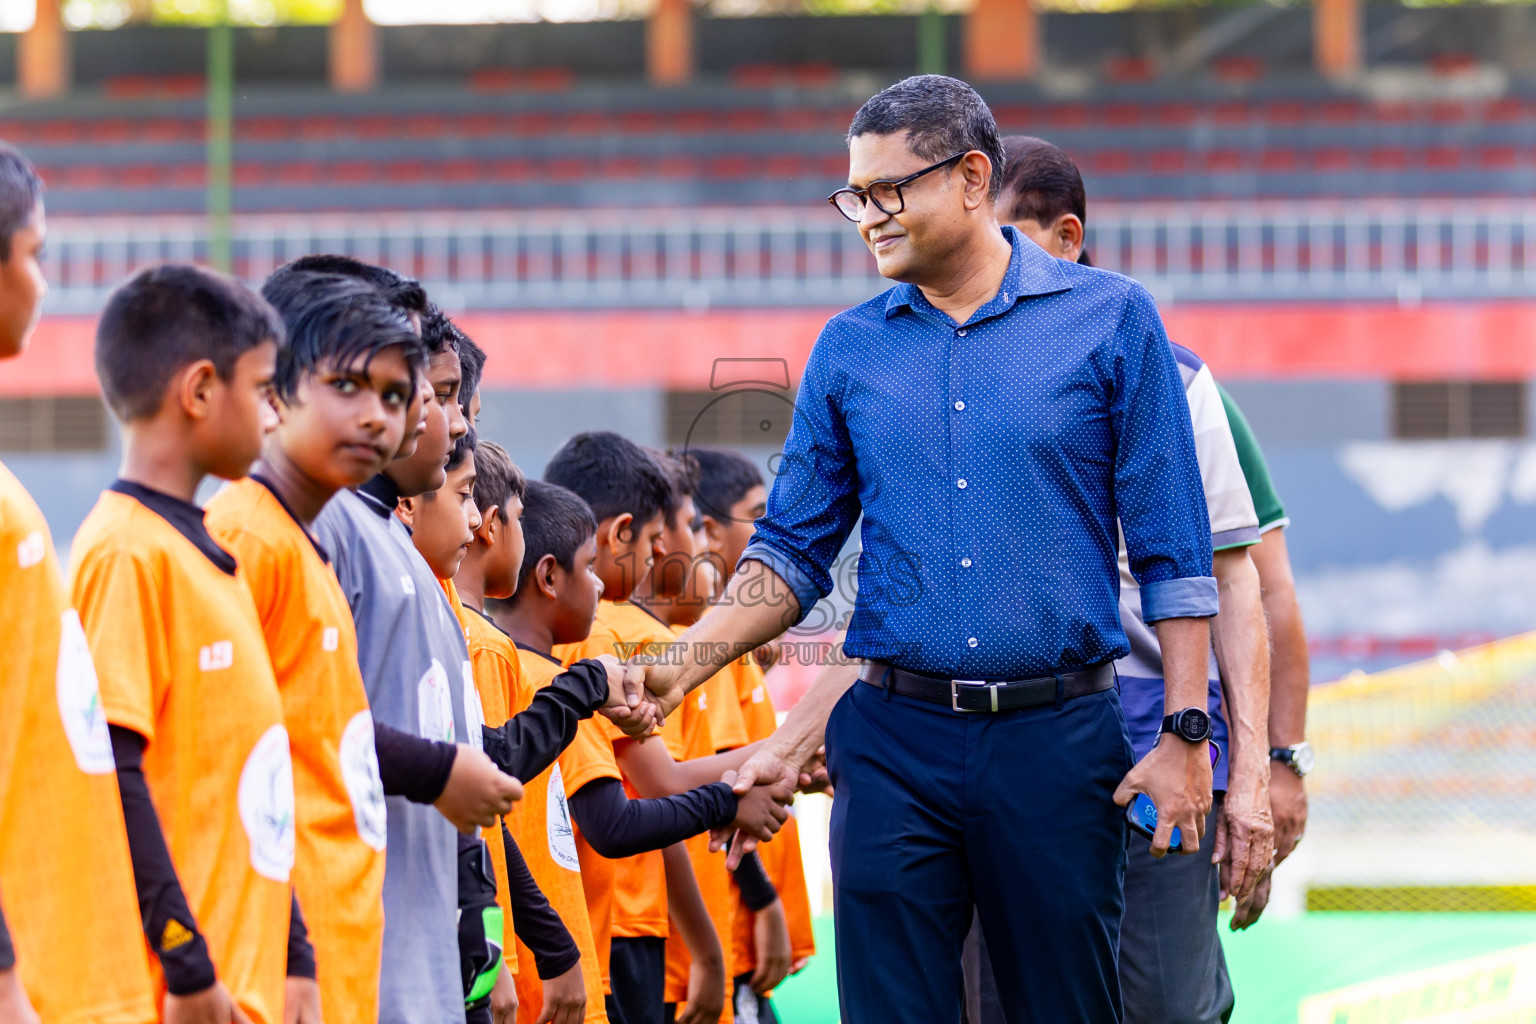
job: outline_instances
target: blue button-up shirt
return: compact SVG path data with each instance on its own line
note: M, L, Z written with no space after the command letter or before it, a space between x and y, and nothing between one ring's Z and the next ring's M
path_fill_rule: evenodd
M858 596L845 645L850 656L885 659L912 670L962 679L1022 678L1106 662L1129 651L1118 616L1117 515L1147 620L1216 614L1210 529L1182 380L1154 302L1142 286L1123 276L1058 260L1005 226L1013 256L998 293L961 326L906 283L829 320L807 361L779 474L744 560L761 560L792 586L804 615L834 586L828 570L863 513Z

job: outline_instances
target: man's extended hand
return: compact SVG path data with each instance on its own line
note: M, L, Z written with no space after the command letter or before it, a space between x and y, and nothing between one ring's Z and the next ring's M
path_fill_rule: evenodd
M1283 862L1295 849L1305 831L1308 815L1308 803L1304 780L1287 766L1273 767L1270 782L1269 793L1275 832L1275 864Z
M501 772L485 754L466 745L459 745L447 784L434 805L460 832L471 835L476 827L491 827L499 817L511 811L513 803L523 798L523 788L520 781Z
M602 664L607 674L608 686L608 700L598 711L631 739L639 739L648 736L659 724L659 708L645 693L643 685L629 683L625 667L614 655L604 654L594 659Z
M1268 760L1251 769L1245 769L1234 763L1229 780L1229 787L1217 820L1212 862L1219 865L1221 899L1231 896L1240 904L1247 899L1272 866L1274 859L1274 828L1271 816L1268 788Z
M755 785L779 785L792 793L800 781L801 773L798 766L792 765L780 752L766 744L749 757L736 772L733 780L728 772L726 781L730 782L735 793L739 796L748 793ZM710 850L715 852L728 846L727 869L733 871L739 866L743 857L757 847L758 839L737 832L733 825L711 832Z
M641 695L646 694L655 705L662 720L678 708L686 695L682 679L681 666L676 664L664 664L651 657L640 657L626 663L623 687L627 695L633 695L637 704L641 699Z
M1198 851L1212 801L1212 768L1207 743L1193 744L1170 734L1164 734L1152 751L1132 768L1119 785L1113 798L1116 805L1127 806L1138 792L1146 794L1158 809L1158 824L1151 846L1151 853L1156 859L1166 855L1169 850L1172 828L1181 829L1181 853L1190 854Z

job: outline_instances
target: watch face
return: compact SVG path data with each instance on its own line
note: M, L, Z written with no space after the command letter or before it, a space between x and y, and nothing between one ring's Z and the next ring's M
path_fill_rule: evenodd
M1292 755L1292 766L1298 774L1304 776L1312 771L1315 761L1315 754L1309 744L1303 743L1293 748Z
M1176 722L1176 727L1180 735L1188 741L1197 742L1208 738L1211 732L1211 721L1209 715L1204 711L1197 708L1189 708L1181 712Z

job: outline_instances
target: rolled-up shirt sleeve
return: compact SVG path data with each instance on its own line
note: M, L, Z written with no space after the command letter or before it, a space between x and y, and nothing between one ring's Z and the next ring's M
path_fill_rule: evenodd
M830 340L824 330L809 358L796 401L793 420L785 445L779 472L770 491L766 511L739 562L761 561L788 583L799 601L800 620L805 618L818 601L834 589L830 569L860 515L855 457L840 409L837 376L829 365Z
M1115 438L1115 499L1122 525L1131 572L1140 585L1143 613L1148 623L1173 617L1213 617L1218 611L1218 591L1212 572L1211 530L1186 397L1180 372L1153 300L1143 287L1133 283L1126 298L1113 361L1114 393L1110 411Z

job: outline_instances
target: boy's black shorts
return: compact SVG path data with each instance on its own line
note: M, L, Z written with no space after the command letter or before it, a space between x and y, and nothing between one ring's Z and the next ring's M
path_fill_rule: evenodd
M611 941L610 974L612 993L606 1002L610 1024L665 1024L665 984L666 978L665 939L658 937L614 937Z

